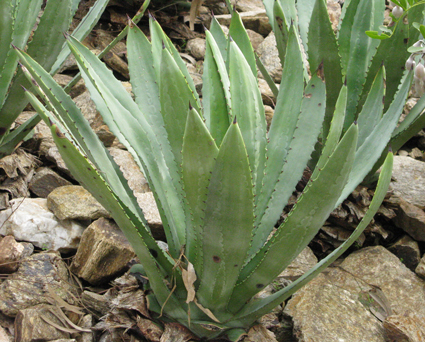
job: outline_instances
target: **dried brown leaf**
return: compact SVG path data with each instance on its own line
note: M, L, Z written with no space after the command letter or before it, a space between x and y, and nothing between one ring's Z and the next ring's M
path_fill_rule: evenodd
M196 273L194 267L192 263L188 262L187 270L183 269L182 270L182 276L184 284L188 293L187 296L186 303L190 303L190 302L194 301L196 293L194 284L197 278Z

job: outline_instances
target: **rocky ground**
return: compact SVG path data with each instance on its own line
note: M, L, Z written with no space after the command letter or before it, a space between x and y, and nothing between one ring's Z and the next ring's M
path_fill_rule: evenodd
M175 341L191 341L190 335L170 323L161 327L151 322L141 285L144 280L127 272L137 261L131 247L106 211L70 175L57 150L46 126L40 123L33 136L12 155L0 161L0 342L73 341L83 342L102 341ZM396 155L391 188L375 219L348 253L270 314L263 317L260 325L252 329L244 341L378 341L425 341L425 195L425 133L420 132ZM276 281L259 294L265 295L293 281L344 241L362 218L373 195L373 189L358 187L354 193L335 211L312 242ZM198 88L202 87L202 62L205 50L201 24L207 24L213 9L222 25L227 26L230 18L218 1L205 1L195 22L195 32L188 29L189 12L183 8L154 6L154 14L179 47ZM144 211L155 238L164 242L161 221L149 186L128 152L124 150L101 120L82 81L72 89L71 95L124 172ZM238 6L254 47L276 82L280 83L281 71L273 36L260 0L238 1ZM123 8L120 1L112 1L101 23L85 43L94 50L102 50L126 23L126 11L136 11L139 4L133 0L134 8ZM105 60L130 92L125 44L120 42ZM269 121L272 117L275 100L265 81L260 78L259 82ZM75 72L76 65L71 58L56 79L61 84L67 84ZM336 27L340 9L339 2L328 0L330 16ZM33 114L30 107L18 120L19 125ZM406 116L416 99L411 98L406 106ZM141 27L147 23L142 19Z

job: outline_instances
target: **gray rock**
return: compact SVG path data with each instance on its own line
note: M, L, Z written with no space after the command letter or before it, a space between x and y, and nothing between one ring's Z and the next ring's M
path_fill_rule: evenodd
M71 183L59 175L48 167L42 167L37 169L35 174L31 180L29 184L29 188L33 193L39 197L46 198L51 191L58 187L67 185L71 185Z
M15 331L16 341L21 342L50 341L61 339L61 341L67 340L71 336L67 332L57 329L51 324L44 319L47 319L54 324L59 326L63 326L59 318L60 312L59 314L60 308L52 305L40 304L26 309L20 310L15 320Z
M147 181L136 162L134 160L130 152L117 148L113 147L108 149L111 155L122 171L124 176L127 180L131 189L136 193L144 193L150 191Z
M5 235L13 235L16 240L31 242L33 245L43 249L48 249L64 251L69 251L77 248L81 235L85 227L77 222L68 220L60 221L47 207L47 200L42 198L19 198L12 201L9 209L0 212L0 234Z
M21 260L29 256L33 253L34 249L33 245L30 243L17 243L13 236L10 235L3 238L0 242L0 274L7 274L15 272L19 268L19 264Z
M421 259L418 265L415 270L416 274L420 277L424 279L425 279L425 254L424 254Z
M396 195L402 198L410 203L423 209L425 208L425 196L422 195L425 193L425 163L408 157L398 156L394 157L393 177L395 180L391 183L390 187Z
M74 304L75 293L72 281L69 277L67 266L62 260L59 253L55 252L35 254L23 260L18 271L10 275L0 286L0 310L4 315L14 317L18 314L19 310L23 310L39 304L49 303L52 299L48 291L52 291L58 296L69 303Z
M127 263L136 255L122 232L115 223L104 218L102 218L92 223L87 229L82 236L80 245L71 265L71 270L80 277L94 285L105 284L127 269Z
M259 46L257 50L258 55L264 66L274 81L276 83L280 83L282 76L282 68L277 49L276 44L276 40L275 36L273 32L271 32Z
M399 207L396 211L396 216L393 220L396 226L402 229L417 241L425 241L425 212L414 205L407 202L400 198L399 203Z
M249 30L248 28L247 33L253 48L256 51L261 43L264 41L264 37L260 34L252 30Z
M388 319L393 315L411 315L414 319L423 320L425 316L425 281L421 280L402 263L398 258L381 246L360 249L348 257L336 268L332 268L320 275L296 293L288 303L284 311L293 317L295 332L300 341L385 341L386 330L380 320ZM422 334L425 327L420 327Z
M206 45L205 47L206 42L205 39L201 38L196 38L188 40L187 45L187 49L192 55L194 57L197 59L204 59L206 51Z
M64 186L57 188L51 192L47 198L47 207L61 220L68 220L72 219L79 220L94 220L103 217L111 217L105 208L86 190L81 186L69 185L71 186Z
M165 240L165 234L163 230L162 222L155 200L152 192L147 192L145 193L136 193L137 200L140 207L143 211L145 217L151 230L153 237L158 240Z
M409 236L405 235L392 245L388 249L398 257L411 271L415 271L415 269L418 265L420 260L420 251L418 243Z

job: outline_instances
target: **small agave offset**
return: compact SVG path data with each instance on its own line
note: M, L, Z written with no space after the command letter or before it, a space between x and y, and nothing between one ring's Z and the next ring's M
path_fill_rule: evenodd
M363 106L364 110L358 121L347 119L346 111L359 94L353 96L349 89L359 90L351 83L337 82L336 100L329 110L327 88L335 93L326 81L327 61L316 63L309 77L303 60L297 26L286 20L278 1L274 11L275 25L285 31L284 40L279 42L283 65L283 77L270 130L266 129L264 109L258 85L255 55L238 13L234 12L228 38L214 18L206 36L206 53L204 65L202 103L185 65L174 46L154 19L150 18L150 42L136 25L130 23L127 45L133 99L100 60L73 37L68 37L68 44L77 61L93 100L107 125L131 153L148 180L160 212L168 245L168 252L163 251L154 240L134 195L116 164L73 102L43 69L26 54L18 51L25 71L46 107L31 93L26 92L33 106L51 128L53 137L70 171L109 211L132 245L142 265L142 271L148 279L148 301L153 320L177 322L187 327L198 337L210 339L222 336L236 342L262 316L281 303L331 263L354 242L372 219L384 197L391 177L392 153L385 151L395 125L401 112L413 78L413 71L406 72L383 116L384 69L380 67ZM383 152L386 156L372 203L367 213L352 236L334 252L290 285L265 298L256 298L256 294L273 281L310 242L330 214L363 179L378 161ZM308 164L312 166L312 175L301 196L283 223L274 227ZM322 30L332 31L324 1L316 0L313 19L319 22ZM371 111L376 115L372 126L363 124ZM317 141L321 140L320 155L312 159ZM311 42L319 34L312 29Z

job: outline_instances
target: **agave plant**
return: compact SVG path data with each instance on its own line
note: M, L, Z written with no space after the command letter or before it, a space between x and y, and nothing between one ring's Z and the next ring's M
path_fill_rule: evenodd
M67 31L81 0L47 1L42 12L43 0L1 0L0 5L0 134L0 157L10 154L16 147L29 133L34 126L40 121L40 117L36 115L14 131L10 132L11 126L28 103L21 85L31 86L19 69L17 73L18 56L14 51L12 44L16 47L23 49L28 45L27 52L39 63L52 74L56 73L70 52L65 43L63 32ZM98 0L78 26L73 32L74 36L81 40L89 33L100 17L109 1L106 0Z
M288 23L293 22L298 29L299 37L307 56L305 63L309 65L311 70L315 70L322 62L326 81L326 111L321 140L327 136L342 84L346 82L348 92L344 131L356 120L359 126L358 150L369 145L364 143L383 117L383 113L388 113L390 106L394 101L406 68L405 64L409 56L408 46L417 46L420 32L419 27L424 21L425 0L403 0L391 2L397 16L391 13L392 24L384 27L385 0L349 0L344 2L338 28L335 35L329 22L326 7L323 1L309 0L288 1L282 0L262 0L276 36L280 59L284 66L288 32ZM423 113L425 100L422 96L405 121L398 126L399 112L391 118L387 115L385 133L383 140L396 151L414 135L425 126L425 117ZM355 162L356 168L353 172L359 172L355 182L363 180L366 172L374 173L381 165L385 157L385 152L378 160L375 153L382 153L382 148L378 147L370 158L359 157ZM277 89L270 77L266 78L277 96ZM320 153L315 153L309 165L314 166ZM321 150L323 144L319 143L316 147L317 152ZM378 136L371 135L369 139L377 141ZM266 69L259 65L264 74L267 75ZM422 51L424 47L416 48L415 52ZM349 193L345 192L343 197Z
M228 38L215 20L206 34L206 50L202 104L186 67L174 46L154 19L150 18L150 42L137 26L131 23L127 43L130 74L134 100L101 61L72 36L67 42L78 63L93 100L107 125L132 154L147 178L158 206L167 240L168 251L162 250L152 236L141 209L120 170L70 98L39 65L25 53L18 51L24 70L46 107L30 92L26 93L32 104L51 129L53 137L70 171L109 211L132 245L141 262L143 272L148 279L148 303L154 319L177 322L189 328L196 336L209 339L222 335L235 342L262 316L281 303L344 252L357 238L373 217L385 195L391 177L392 153L387 153L373 200L368 211L356 230L344 244L290 285L265 298L255 295L276 278L307 245L319 230L330 213L362 180L382 154L391 136L393 123L401 114L413 77L413 70L406 71L385 115L376 117L373 127L356 122L345 126L351 93L348 83L339 83L339 92L329 119L326 118L328 97L326 80L327 62L311 64L312 76L307 78L296 26L281 16L277 22L286 27L283 76L271 125L267 133L263 104L257 83L255 57L239 15L234 11ZM308 184L283 223L275 227L283 209L306 168L319 137L323 145ZM365 114L383 109L384 67L380 67L363 106ZM317 19L323 27L331 28L324 1L316 0ZM325 140L322 126L327 119L329 123Z

